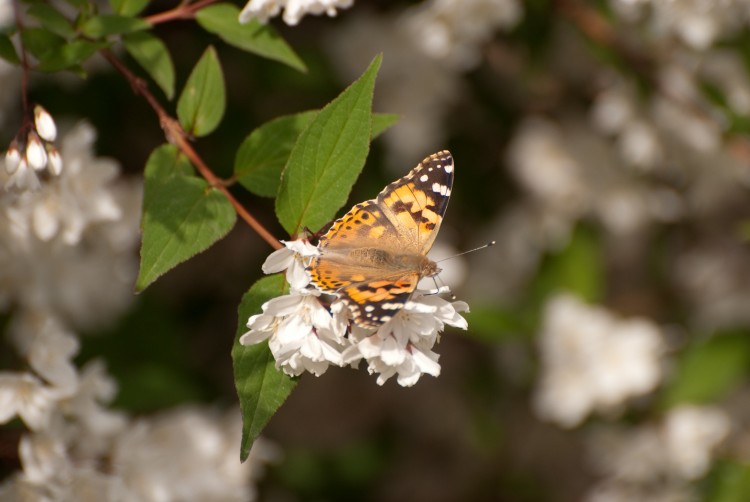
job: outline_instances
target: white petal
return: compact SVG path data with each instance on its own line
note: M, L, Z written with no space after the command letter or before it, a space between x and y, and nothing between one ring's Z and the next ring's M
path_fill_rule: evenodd
M56 216L56 212L52 206L55 201L50 198L34 206L32 217L34 232L41 241L48 241L57 234L60 222Z
M294 257L294 252L286 248L281 248L276 250L270 254L262 265L262 269L265 274L272 274L287 269L292 264Z
M50 114L45 109L39 105L37 105L34 110L35 122L35 127L37 132L41 138L49 142L53 142L56 138L57 132L56 126L54 121Z
M280 241L289 249L293 251L303 257L309 257L316 256L320 254L317 248L311 244L306 240L298 239L294 241Z
M5 168L7 173L11 174L15 173L19 166L21 161L21 157L20 152L15 144L10 147L6 153L5 160Z
M399 344L394 337L389 337L384 341L380 356L381 360L386 364L390 366L397 366L403 363L405 359L409 356L409 354L404 345Z
M60 154L56 149L52 149L52 150L48 152L48 168L50 172L53 176L59 176L62 172L63 167L63 163L62 158Z
M289 265L286 272L286 279L287 281L293 289L305 289L311 280L309 273L304 265L299 260L295 259Z
M439 355L431 351L427 351L425 352L412 346L412 355L414 362L421 371L421 372L437 377L440 375L441 367L438 362Z
M242 335L239 340L239 343L244 346L253 345L261 342L269 338L272 333L271 331L251 330Z
M29 166L37 170L43 169L46 166L48 157L44 146L36 135L29 134L29 137L25 154Z

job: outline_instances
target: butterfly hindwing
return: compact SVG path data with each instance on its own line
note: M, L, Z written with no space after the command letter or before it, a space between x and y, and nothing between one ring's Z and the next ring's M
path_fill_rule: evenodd
M388 321L406 304L415 289L420 278L416 272L398 277L387 278L356 284L342 289L342 298L351 311L354 322L361 327L375 328Z

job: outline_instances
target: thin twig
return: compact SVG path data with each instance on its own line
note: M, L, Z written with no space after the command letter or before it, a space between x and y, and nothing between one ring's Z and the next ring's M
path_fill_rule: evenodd
M232 205L239 216L252 228L271 246L275 249L281 249L281 243L240 204L229 191L222 180L218 178L199 156L187 139L187 135L177 120L170 116L149 90L147 84L141 79L135 75L110 51L102 48L101 53L114 68L123 75L130 84L135 93L144 97L158 117L162 128L168 141L176 146L191 162L208 183L212 187L220 191Z
M145 17L144 20L153 25L179 19L192 19L196 11L220 0L200 0L194 3L182 2L176 7L172 9Z

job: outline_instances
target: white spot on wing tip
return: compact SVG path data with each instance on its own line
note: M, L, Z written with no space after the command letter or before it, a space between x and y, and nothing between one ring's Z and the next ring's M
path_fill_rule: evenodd
M449 164L445 166L445 172L449 173L453 171L453 164Z

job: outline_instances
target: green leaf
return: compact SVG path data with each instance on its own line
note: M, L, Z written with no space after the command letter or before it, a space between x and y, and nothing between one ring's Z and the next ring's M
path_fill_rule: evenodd
M551 294L557 291L563 290L575 293L580 298L589 302L595 302L602 298L604 287L604 267L601 247L597 234L593 231L580 225L575 230L567 246L559 252L547 256L543 262L534 285L536 298L543 301Z
M103 42L94 42L78 39L51 50L38 57L39 63L36 69L48 72L54 72L66 69L72 69L78 66L87 60L100 49L106 47L107 44Z
M286 282L282 274L272 276L265 277L256 282L243 297L239 307L238 327L232 353L235 381L243 418L243 426L240 457L242 462L247 459L252 444L273 415L283 403L296 385L296 380L276 369L274 358L265 342L245 347L239 343L240 336L247 331L246 324L249 317L260 312L263 303L286 292Z
M374 113L372 116L372 131L371 135L373 140L384 132L396 123L397 123L400 118L401 117L397 114Z
M174 65L166 45L158 38L147 32L138 32L124 35L123 42L127 51L153 79L166 95L169 100L173 99L175 87L175 74Z
M180 123L187 132L195 136L204 136L213 131L218 125L223 115L225 108L225 93L223 73L216 53L213 47L209 47L194 68L180 96L177 106L177 113Z
M733 389L745 378L750 367L750 334L746 330L728 333L717 334L706 340L695 343L687 348L680 356L672 379L665 387L662 398L662 407L669 408L682 403L704 403L719 400Z
M213 4L200 10L196 14L196 20L205 30L217 35L227 43L241 49L285 64L300 71L308 70L303 62L272 26L263 24L256 20L243 24L239 24L239 7L228 3Z
M109 0L110 6L115 13L124 16L134 16L142 11L148 4L150 0Z
M274 197L278 192L281 175L294 145L299 135L319 111L315 110L276 118L262 125L253 131L243 142L237 152L234 169L235 176L242 185L256 195L267 197ZM373 138L395 123L399 116L391 114L373 114ZM375 126L377 122L377 131Z
M486 343L499 343L509 340L516 340L528 337L529 333L533 332L533 325L527 312L522 309L505 309L495 306L476 306L472 305L470 313L464 315L469 320L469 328L465 335Z
M251 192L261 196L273 197L277 194L282 171L287 162L293 147L300 133L316 115L318 111L309 111L291 115L279 117L264 124L253 131L243 142L238 149L235 161L234 172L239 182Z
M352 186L362 169L368 153L371 134L371 108L375 79L383 57L377 56L363 75L336 98L323 108L302 133L292 150L282 178L276 203L276 213L281 223L290 235L297 235L305 226L315 231L331 220L346 201Z
M152 26L147 22L141 19L131 17L116 15L102 15L92 17L85 21L81 27L81 31L85 36L96 39L102 38L111 35L123 34L148 29Z
M745 502L750 500L750 465L734 461L720 461L712 471L707 481L707 493L700 499L705 502Z
M142 231L141 261L139 274L136 284L136 290L141 291L164 273L198 253L203 251L227 234L235 224L236 214L231 204L221 192L211 187L201 178L187 174L192 170L188 162L178 155L176 148L166 144L154 151L148 160L145 171L143 213L141 225Z
M20 60L17 54L14 46L9 37L5 35L0 35L0 57L7 62L13 64L20 64Z
M58 50L66 44L65 39L52 33L46 29L40 28L26 28L21 32L21 36L24 47L31 54L38 59L51 52Z
M56 9L48 4L36 3L29 8L27 12L28 15L38 20L43 27L55 34L68 39L74 38L76 33L70 21L61 13Z

